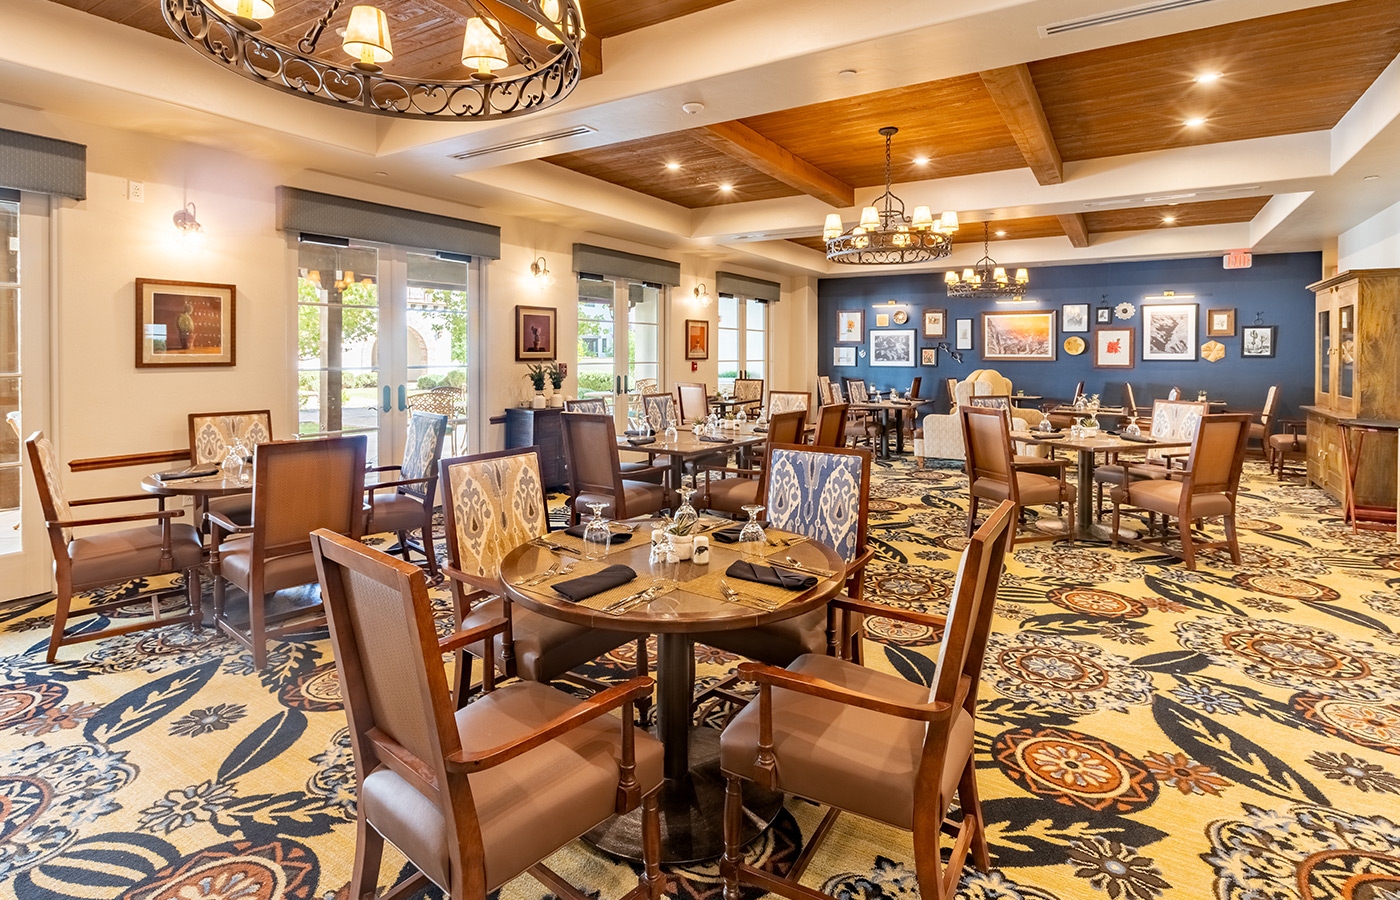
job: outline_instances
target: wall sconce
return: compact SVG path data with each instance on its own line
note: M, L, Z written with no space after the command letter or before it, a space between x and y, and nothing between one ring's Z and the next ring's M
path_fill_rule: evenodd
M203 229L196 217L196 207L193 202L189 202L182 208L174 213L172 218L175 226L183 237L190 238L202 233Z
M549 271L544 257L540 256L530 264L530 271L535 283L537 289L543 290L553 284L553 276Z
M703 283L698 283L693 292L696 304L702 308L708 308L711 302L711 298L706 287Z

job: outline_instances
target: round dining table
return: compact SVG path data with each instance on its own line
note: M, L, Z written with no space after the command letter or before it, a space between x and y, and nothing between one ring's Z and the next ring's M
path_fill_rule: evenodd
M617 615L572 602L547 586L523 587L516 584L546 570L553 562L578 555L528 544L515 548L501 561L500 576L508 599L540 614L582 626L657 635L656 733L665 750L665 778L660 797L662 860L671 864L717 858L723 850L722 826L725 783L719 768L719 730L692 726L695 673L695 634L752 628L820 609L845 586L846 562L826 545L772 529L767 532L775 542L797 541L776 551L771 545L725 544L712 540L709 564L650 562L650 527L638 523L632 539L613 548L601 564L625 564L638 574L628 587L638 592L660 578L675 582L675 589ZM778 609L766 610L722 599L713 588L717 578L734 562L746 558L743 549L756 547L778 559L789 557L818 578L815 586L792 594ZM605 852L628 859L641 860L640 810L591 831L587 839ZM745 790L745 835L749 838L768 826L781 810L781 793ZM752 583L730 577L728 584L742 594Z

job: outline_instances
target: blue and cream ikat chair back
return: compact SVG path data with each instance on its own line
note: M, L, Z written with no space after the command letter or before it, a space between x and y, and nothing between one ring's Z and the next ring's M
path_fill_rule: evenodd
M674 396L668 393L642 395L643 413L651 426L658 432L663 431L676 421L676 406Z
M865 549L871 453L864 449L821 447L802 445L774 445L770 447L765 489L766 517L772 527L804 536L827 545L849 562L854 561Z
M439 577L433 535L433 514L436 504L439 461L448 423L448 416L415 410L410 414L402 460L399 465L376 466L370 469L386 487L377 489L373 483L366 484L369 509L366 534L391 532L397 534L401 556L408 562L410 550L416 550L425 556L430 577L436 581ZM414 541L409 534L417 530L422 538ZM394 492L388 493L387 484L393 484Z
M572 412L594 414L608 414L609 410L606 401L601 398L590 398L586 399L570 400L565 401L565 412Z
M478 581L481 588L494 591L501 561L511 549L548 532L547 508L537 453L534 449L504 451L443 460L441 466L449 557L452 567Z
M448 416L414 411L410 415L403 458L400 469L404 480L426 479L414 484L401 486L404 492L433 503L437 470L448 423Z
M241 438L250 456L257 444L266 443L272 440L271 414L269 409L189 414L188 420L191 463L195 465L221 464L236 435Z

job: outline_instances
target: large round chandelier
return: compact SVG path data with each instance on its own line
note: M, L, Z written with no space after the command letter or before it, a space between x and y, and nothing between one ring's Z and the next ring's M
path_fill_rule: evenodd
M977 298L1016 297L1024 295L1028 287L1029 277L1027 268L1016 268L1014 280L1007 275L1006 269L989 256L989 225L984 221L984 256L972 267L964 269L961 274L951 270L946 273L945 279L948 297Z
M859 223L846 230L838 213L827 215L823 232L828 260L850 264L899 264L923 262L945 257L951 252L951 234L958 230L957 212L947 210L937 219L933 219L929 206L915 206L912 218L906 215L904 203L891 192L891 137L899 131L897 127L885 126L878 131L885 139L885 192L870 205L863 208Z
M326 10L293 47L261 35L261 21L276 16L276 0L162 0L164 19L179 38L209 60L226 69L277 90L338 107L394 117L435 120L473 120L519 116L546 108L563 100L578 83L581 73L580 48L585 32L577 0L491 0L501 11L495 18L476 0L461 0L471 15L466 19L460 61L470 74L460 80L431 80L391 74L382 67L394 58L388 15L373 5L355 5L335 28L343 35L341 48L348 57L344 65L317 55L318 43L340 10L343 0L329 0Z

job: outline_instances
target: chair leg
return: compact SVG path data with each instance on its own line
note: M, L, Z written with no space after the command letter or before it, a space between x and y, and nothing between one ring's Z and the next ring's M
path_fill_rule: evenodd
M636 676L646 678L649 674L649 655L648 644L649 638L646 634L636 640ZM648 693L637 700L636 707L639 721L646 722L653 703L652 693Z
M1195 548L1192 536L1192 528L1190 519L1178 518L1178 530L1182 545L1183 557L1188 570L1195 571Z
M1241 562L1241 556L1239 548L1235 523L1235 517L1233 511L1224 517L1224 529L1226 533L1228 546L1232 561L1238 566Z
M949 895L944 891L943 872L940 848L940 828L936 826L925 829L916 830L913 836L915 864L915 874L921 900L945 900Z
M192 623L201 628L203 627L202 610L202 586L197 567L192 567L185 572L187 601L189 608L189 615Z
M404 561L410 562L410 550L408 544L408 531L398 531L397 534L399 545L399 552Z
M966 533L968 537L972 536L975 530L975 525L978 506L978 498L975 496L970 496L967 516Z
M644 870L642 878L648 900L660 900L665 895L667 884L660 868L660 834L657 789L642 797L642 818L643 860Z
M971 851L978 871L990 872L992 864L977 784L975 769L970 759L962 774L958 790L959 801L964 817L963 827L975 829L971 832Z
M425 522L421 531L423 551L427 559L427 566L431 580L435 582L440 578L434 542L431 511L430 509L425 517Z
M269 596L262 592L260 580L251 584L248 594L249 606L249 633L255 669L261 671L266 667L267 659L266 632L266 608Z
M742 861L742 849L740 842L742 807L742 791L741 780L734 776L727 776L723 824L724 852L720 864L720 870L723 881L723 900L739 900L739 866Z
M1119 533L1121 513L1121 507L1118 501L1114 500L1112 504L1111 533L1111 546L1115 548L1119 547Z
M51 637L46 655L46 661L51 664L56 661L56 656L65 632L67 620L70 612L72 599L71 588L67 589L61 586L57 598Z
M349 900L373 900L377 892L384 840L378 832L368 824L362 812L357 818L355 854L352 877L349 886Z

